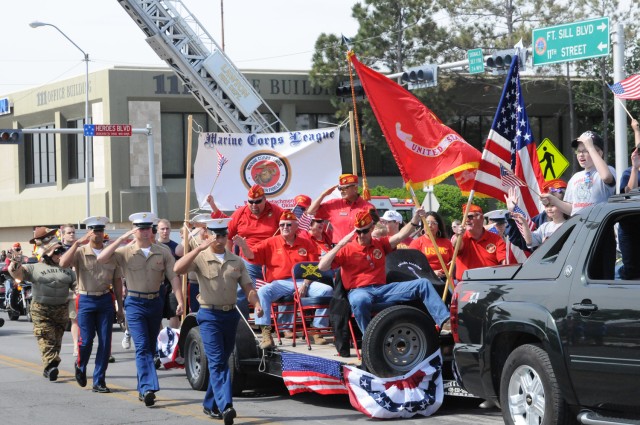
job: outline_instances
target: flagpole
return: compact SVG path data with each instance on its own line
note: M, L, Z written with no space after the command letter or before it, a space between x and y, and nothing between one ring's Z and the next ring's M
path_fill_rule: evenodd
M193 120L193 116L189 114L188 119L187 151L186 166L185 191L185 217L184 219L185 223L189 221L190 192L191 170L192 142ZM185 273L182 277L182 290L184 306L182 316L182 320L184 321L186 314L187 304L187 274ZM189 252L189 229L184 225L182 229L183 235L183 248L184 252L183 256Z
M352 162L352 172L354 175L358 175L357 168L357 163L356 146L355 141L354 112L349 110L350 139L351 148Z
M462 234L457 236L456 243L449 270L449 276L445 284L445 287L443 293L443 301L445 300L448 289L450 286L454 289L452 274L458 252L462 241L462 237L465 231L464 229L466 225L467 217L467 212L470 207L474 197L475 190L470 190L469 197L465 208L461 225L462 229L463 229Z
M423 228L432 244L444 272L447 280L449 279L449 274L446 263L444 261L438 248L435 238L428 225L425 217L420 217L423 224ZM416 195L411 185L411 181L408 181L406 184L409 188L413 201L416 206L418 205L418 200ZM442 229L443 232L446 229Z

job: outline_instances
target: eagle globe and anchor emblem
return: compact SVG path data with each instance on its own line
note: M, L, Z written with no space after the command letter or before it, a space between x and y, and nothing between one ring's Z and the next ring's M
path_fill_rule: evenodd
M247 188L249 188L255 184L261 186L267 196L273 197L287 189L291 179L291 168L287 158L272 151L261 151L248 156L243 162L242 169L242 177Z

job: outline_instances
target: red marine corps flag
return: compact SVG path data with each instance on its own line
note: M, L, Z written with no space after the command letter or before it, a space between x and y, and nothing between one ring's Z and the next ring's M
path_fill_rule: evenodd
M380 126L405 182L410 182L414 188L421 188L427 185L436 184L452 174L477 168L482 155L454 131L442 123L437 116L408 91L392 80L360 63L353 53L349 57L354 66Z

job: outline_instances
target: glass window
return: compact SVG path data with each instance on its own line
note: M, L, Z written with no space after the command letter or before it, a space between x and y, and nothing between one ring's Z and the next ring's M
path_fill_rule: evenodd
M25 160L26 164L25 171L25 179L26 185L36 185L51 184L56 182L56 159L55 136L52 132L43 134L25 134L24 142L25 144ZM42 129L54 129L55 125L51 124L37 128Z
M186 175L186 161L188 134L188 116L192 114L193 120L192 151L192 167L195 160L197 153L198 131L208 132L210 128L216 128L215 124L209 119L207 114L199 113L161 113L162 150L162 161L163 177L170 178L184 178ZM198 130L200 125L203 130Z
M85 168L85 146L83 134L69 134L62 137L66 137L68 150L68 177L71 182L76 181L81 181L86 179ZM83 128L84 123L84 119L79 119L75 120L67 121L67 128ZM89 163L90 178L93 178L93 150L91 150L91 157Z

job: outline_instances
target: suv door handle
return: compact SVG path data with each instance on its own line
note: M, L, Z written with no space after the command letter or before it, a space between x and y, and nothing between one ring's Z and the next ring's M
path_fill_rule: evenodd
M572 305L572 310L577 312L584 313L589 313L594 312L598 310L598 306L594 304L592 304L590 300L583 300L583 302L581 303L576 303Z

